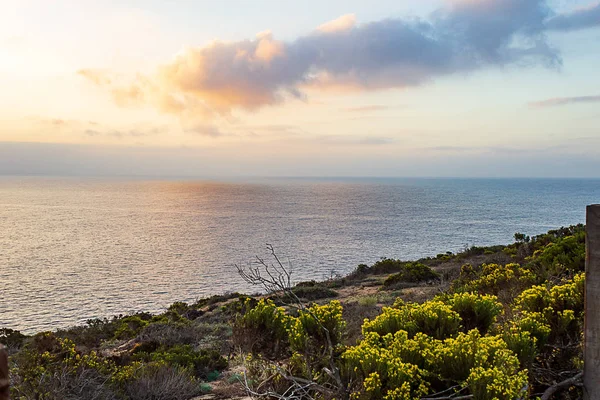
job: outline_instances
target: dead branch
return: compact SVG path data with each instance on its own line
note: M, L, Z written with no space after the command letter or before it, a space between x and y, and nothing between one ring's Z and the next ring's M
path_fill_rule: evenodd
M322 322L300 298L294 293L291 278L291 272L284 266L275 252L273 246L267 243L267 248L275 262L270 264L263 259L257 256L257 265L254 267L250 266L246 268L236 264L235 266L240 276L248 283L252 285L262 286L267 293L278 295L291 300L291 305L307 313L315 320L325 336L327 344L327 349L330 368L324 368L323 371L336 382L338 391L344 390L340 372L335 362L334 347L329 330L324 326ZM321 392L323 388L315 382L306 381L303 386L298 386L298 382L303 381L301 378L291 377L284 374L282 376L287 380L294 382L294 394L299 390L306 392L309 387ZM297 397L285 397L285 399L291 399Z
M546 389L541 397L541 400L550 400L554 394L556 392L562 389L570 387L579 384L583 376L583 371L574 376L565 380L555 384Z
M474 395L461 395L460 393L464 391L468 387L462 387L458 385L451 387L442 391L429 395L428 396L419 400L463 400L472 399ZM448 394L449 392L453 392L452 394Z

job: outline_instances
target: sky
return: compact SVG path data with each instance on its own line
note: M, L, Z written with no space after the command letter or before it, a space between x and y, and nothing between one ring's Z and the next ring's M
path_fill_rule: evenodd
M274 0L105 0L0 0L0 174L188 176L192 177L305 176L600 177L600 81L597 70L600 63L600 3L587 0L319 0L290 1Z

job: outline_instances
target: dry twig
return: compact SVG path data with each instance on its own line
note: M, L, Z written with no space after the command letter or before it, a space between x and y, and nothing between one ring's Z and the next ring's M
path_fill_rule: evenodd
M562 389L570 387L580 383L583 376L583 371L574 376L565 380L555 384L546 389L542 396L541 395L541 400L550 400L554 394L556 392Z

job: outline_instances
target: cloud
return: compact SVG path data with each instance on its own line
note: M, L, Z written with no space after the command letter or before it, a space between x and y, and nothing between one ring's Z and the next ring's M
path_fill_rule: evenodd
M529 154L546 151L559 151L565 147L557 146L549 146L533 148L524 148L501 146L434 146L422 148L419 150L448 154L502 154L506 155Z
M347 14L328 22L321 25L317 28L317 31L325 33L331 33L347 31L353 28L356 24L356 16L353 14Z
M37 127L41 127L43 129L59 130L64 129L74 129L79 128L85 124L80 121L74 120L70 120L61 118L40 116L28 116L23 118L24 121Z
M593 27L600 26L600 2L586 7L580 8L572 12L557 15L549 19L546 23L547 28L551 30L568 31L583 29Z
M454 0L426 18L392 18L358 25L353 15L346 15L322 25L315 30L292 41L278 41L268 30L251 39L231 42L216 41L205 46L186 49L169 62L159 67L154 76L137 75L131 82L123 83L108 74L89 69L81 70L79 74L95 84L109 90L115 102L121 106L150 105L161 111L194 120L227 116L235 109L251 111L278 104L289 98L304 99L306 88L352 87L356 90L371 90L411 87L424 84L444 75L469 73L483 68L509 65L538 63L548 66L561 65L560 54L547 42L545 21L553 14L544 0Z
M197 135L211 137L218 137L226 135L216 126L211 124L196 123L195 125L185 128L185 132Z
M369 136L365 137L356 137L349 135L322 135L315 138L318 142L329 145L339 145L343 146L362 145L370 145L372 146L387 145L395 143L394 139L386 137L373 137Z
M97 85L109 85L112 83L107 73L104 71L92 69L80 69L77 73L85 78L86 78Z
M160 129L156 129L142 130L137 129L125 130L118 130L110 129L106 130L94 129L87 129L83 131L84 135L91 137L111 137L119 139L128 138L137 138L153 136L158 134L162 131Z
M388 106L380 105L369 105L371 106L350 107L344 108L341 110L348 112L355 113L359 113L375 111L380 111L385 110L390 108Z
M540 101L534 102L529 103L529 106L535 108L540 108L556 106L562 106L571 104L586 103L593 103L600 102L600 95L596 96L586 96L566 97L562 97L552 98Z

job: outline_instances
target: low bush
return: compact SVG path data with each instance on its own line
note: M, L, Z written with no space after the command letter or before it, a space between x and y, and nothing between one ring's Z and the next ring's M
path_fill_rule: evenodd
M16 330L11 329L7 328L0 328L0 343L4 344L8 349L11 353L21 348L27 336Z
M235 344L241 347L244 351L257 354L262 354L269 358L275 358L289 352L289 336L288 332L293 321L287 314L284 308L276 306L272 300L265 299L261 299L254 306L252 300L247 300L245 303L243 314L238 317L234 324L234 340Z
M328 332L331 343L334 347L341 343L345 331L346 323L342 317L343 310L339 301L333 301L328 304L322 305L313 305L305 310L301 310L298 316L290 326L290 342L292 351L306 352L316 348L326 348L328 345L325 330Z
M311 301L323 299L328 298L333 298L338 296L338 293L334 290L329 288L322 285L313 285L311 286L297 286L292 289L292 291L298 298L306 300Z
M537 335L540 343L550 342L555 343L566 343L578 341L583 324L585 276L581 273L568 280L563 281L561 285L557 285L549 288L545 285L534 286L526 290L514 300L515 308L518 314L516 321L522 326L528 321L534 320L547 326L550 331L545 337ZM531 332L534 336L537 332Z
M400 271L402 270L405 263L400 260L396 259L383 258L375 263L367 270L371 274L388 274Z
M127 398L131 400L188 400L201 393L201 385L191 373L187 369L176 366L168 365L162 362L157 362L143 365L139 365L132 367L122 383L123 391Z
M214 295L207 298L201 299L199 300L190 307L196 309L214 305L219 303L223 303L230 300L235 299L244 299L248 296L235 292L231 293L227 293L222 295Z
M160 345L172 346L176 344L194 344L199 340L199 336L192 324L189 322L179 322L175 323L169 322L158 322L149 324L143 327L137 337L140 342L154 342Z
M373 307L377 305L378 301L377 297L373 296L367 296L363 297L358 298L358 304L362 307Z
M421 263L401 263L400 271L386 278L383 284L385 288L393 288L402 283L414 283L431 281L439 279L439 275L428 266Z
M452 283L452 290L456 292L474 292L482 294L489 294L500 297L503 299L510 300L524 289L535 283L536 279L535 275L531 270L516 263L506 264L507 265L491 264L484 264L479 267L474 267L468 264L461 267L461 272L459 278Z
M381 314L374 319L365 321L363 325L363 336L370 332L375 332L380 335L393 334L401 330L406 331L411 338L416 334L420 332L437 339L443 339L457 334L461 325L461 320L459 314L453 310L450 306L438 300L436 301L430 301L422 304L397 302L393 307L384 307Z
M452 310L458 313L462 321L463 331L469 331L473 329L478 329L481 334L486 334L503 310L503 307L496 296L486 295L482 295L471 293L458 293L445 297L441 297L442 300L451 306Z
M519 360L499 336L481 336L477 330L461 333L455 338L436 340L425 334L420 333L411 338L406 331L401 330L393 334L381 335L375 332L367 333L364 340L358 345L347 349L343 356L348 379L359 383L353 389L352 397L360 399L409 399L425 397L430 393L450 388L460 391L467 389L473 398L485 400L500 399L512 400L520 397L526 392L527 382L527 372L519 370ZM448 394L452 394L452 390L447 390Z
M534 270L541 281L545 280L552 277L560 277L572 275L585 270L585 230L577 230L571 235L557 238L555 242L551 242L539 249L535 251L531 258L530 267Z
M39 399L56 400L85 398L103 400L117 399L118 389L113 383L112 377L116 370L115 364L108 360L102 359L94 352L87 354L82 354L76 351L74 343L67 339L61 339L50 333L37 334L13 359L11 397L18 399Z
M190 345L176 345L171 347L162 346L154 351L149 353L142 351L135 352L133 358L135 361L156 362L154 363L162 362L172 366L178 366L186 369L194 374L194 376L204 379L212 375L213 376L227 368L228 363L217 351L204 349L196 350Z

